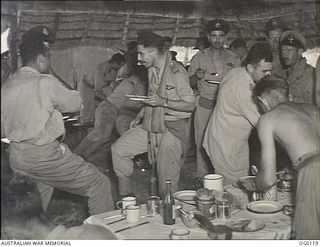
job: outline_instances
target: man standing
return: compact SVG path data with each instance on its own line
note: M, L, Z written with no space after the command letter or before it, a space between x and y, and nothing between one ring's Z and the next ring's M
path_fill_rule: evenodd
M272 69L272 53L268 44L264 43L257 43L252 46L247 55L246 64L242 67L236 68L230 71L224 78L221 84L218 96L217 104L209 121L204 140L204 146L213 164L216 173L224 176L226 184L236 182L238 178L249 174L249 153L248 138L252 129L256 124L260 115L257 107L252 98L252 90L256 83L260 81L262 77L269 74Z
M89 214L97 214L114 209L113 203L110 180L92 165L70 151L67 145L58 142L57 138L66 133L61 113L79 111L81 107L81 97L77 91L67 89L56 79L49 74L50 58L50 45L53 41L51 30L44 26L38 26L24 33L20 47L21 62L23 67L17 71L3 87L1 91L1 136L6 137L11 141L9 147L9 158L10 166L14 172L32 177L37 183L42 199L44 211L46 210L53 192L53 187L73 193L88 197Z
M240 60L235 54L223 47L226 36L229 30L229 25L224 20L216 19L215 20L209 21L207 25L207 29L208 39L211 45L211 46L203 51L196 54L190 62L189 73L191 85L197 84L200 96L199 97L194 119L195 135L195 140L197 148L197 168L196 177L202 177L209 173L209 161L205 152L202 146L203 139L208 122L216 103L216 99L220 83L222 79L231 69L240 65Z
M293 223L293 232L297 235L293 238L300 239L320 239L320 157L319 144L320 132L318 124L319 109L313 104L298 104L289 102L288 95L289 88L287 83L283 78L274 76L269 76L262 79L255 89L255 94L259 102L261 107L265 113L259 120L257 127L262 149L261 164L255 181L258 189L266 190L276 183L276 158L275 139L286 149L294 167L298 171L294 218Z
M284 77L285 75L282 64L281 62L279 53L280 53L279 49L279 45L280 37L283 32L287 30L287 26L281 20L277 20L273 19L273 20L268 21L265 26L265 31L268 38L268 42L270 45L272 49L273 61L273 67L272 74L276 74Z
M186 150L185 144L188 142L188 121L195 106L195 98L189 83L188 75L185 69L176 61L172 61L170 52L163 52L163 38L149 31L142 31L138 33L138 55L141 64L148 68L149 83L148 98L144 100L145 106L131 124L132 128L122 135L112 146L112 157L114 170L119 180L119 193L122 197L132 193L131 176L133 172L133 157L148 151L150 162L156 160L159 183L159 191L162 198L165 194L165 180L171 180L172 184L172 192L178 191L179 185L180 170L182 165L181 159ZM142 124L139 124L142 118Z
M281 58L286 68L286 77L289 84L289 94L293 102L300 103L315 103L315 84L316 80L315 75L315 71L313 67L307 64L306 59L302 57L302 53L306 50L306 40L301 34L296 31L285 31L281 36L280 40L281 54Z

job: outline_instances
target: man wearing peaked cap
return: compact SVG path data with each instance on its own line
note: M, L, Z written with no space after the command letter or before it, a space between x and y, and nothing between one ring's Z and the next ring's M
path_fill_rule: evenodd
M286 45L295 47L300 49L304 49L302 50L305 51L307 47L306 46L306 40L304 36L298 32L296 31L291 30L283 33L280 38L280 44L282 45Z
M207 32L210 33L212 31L220 31L224 32L225 35L227 35L229 31L229 26L227 22L221 19L216 19L209 21L207 24Z
M113 166L119 182L119 193L121 197L132 194L131 177L133 173L134 164L131 158L138 154L148 152L148 157L151 164L157 163L157 170L159 182L159 195L163 198L166 191L166 180L171 180L172 188L172 193L179 190L180 169L187 150L188 136L188 119L190 118L195 106L195 98L192 90L190 86L188 74L182 65L172 59L171 53L163 49L163 39L158 35L148 31L143 31L138 33L137 47L138 59L144 67L148 68L148 91L147 98L142 101L146 104L139 113L134 121L130 125L131 129L124 133L111 147ZM155 191L151 191L151 195L154 195Z
M224 76L232 69L240 65L240 61L237 55L224 48L224 43L229 30L229 26L227 22L221 19L215 19L208 22L206 30L210 46L202 52L199 51L191 60L189 70L190 83L194 90L198 90L199 98L195 114L194 124L195 130L195 140L197 148L197 168L196 177L202 177L206 174L212 172L212 166L206 153L202 146L203 139L209 118L215 106L219 87L219 84ZM201 179L196 179L196 181Z
M163 45L164 39L163 37L154 33L150 31L144 30L142 30L138 32L138 36L137 41L139 44L144 44L142 45L148 46L152 45L155 46L161 50L163 49Z
M19 48L22 65L1 89L1 136L10 139L10 166L14 172L22 173L35 180L41 194L43 209L46 211L55 187L69 192L88 197L89 214L98 214L114 209L110 180L94 166L86 161L81 157L72 153L66 144L60 143L57 139L65 134L65 130L62 113L80 111L82 107L82 99L78 91L68 89L59 81L48 73L50 65L50 51L48 43L52 41L49 29L36 27L26 32Z
M315 72L314 68L307 64L306 58L302 57L302 53L306 50L306 40L303 35L296 31L286 31L281 35L280 40L281 59L283 63L286 68L285 72L287 80L289 84L289 94L293 102L300 103L315 103Z
M35 40L39 40L43 41L46 46L49 47L53 44L55 40L54 39L53 31L48 27L41 25L39 25L29 30L23 34L22 39L22 43L27 42L31 42Z
M280 60L279 53L279 43L280 37L283 32L287 30L287 26L282 20L278 19L272 19L265 24L265 32L267 36L268 40L268 42L271 46L273 54L273 67L272 74L277 74L283 77L285 76L283 69L283 66Z

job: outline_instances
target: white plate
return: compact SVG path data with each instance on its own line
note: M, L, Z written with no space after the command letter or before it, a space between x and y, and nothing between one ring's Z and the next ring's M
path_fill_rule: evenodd
M2 138L1 141L2 142L9 144L10 144L10 140L7 138Z
M253 212L258 213L266 213L264 214L271 213L275 213L281 211L283 207L279 202L262 200L260 201L256 201L252 202L247 205L247 209Z
M252 219L246 218L239 218L235 219L232 219L226 222L226 226L227 226L233 230L231 231L240 232L252 232L260 230L264 228L265 227L265 223L259 220Z
M129 97L130 100L137 101L144 101L147 99L145 98L131 98Z
M69 119L65 120L66 122L73 121L77 121L79 119L77 118L67 118Z
M144 99L148 99L148 96L138 95L125 95L126 97L131 98L137 98Z
M196 191L192 190L184 190L182 191L174 192L173 197L179 201L195 204L196 203L196 199L197 195Z
M211 84L219 84L222 82L213 80L208 80L207 82Z

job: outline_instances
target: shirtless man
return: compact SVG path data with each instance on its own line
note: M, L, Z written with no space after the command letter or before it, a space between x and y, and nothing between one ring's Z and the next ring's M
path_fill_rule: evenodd
M301 104L289 102L288 97L289 86L283 78L276 76L269 76L262 79L259 84L255 87L255 94L263 111L266 112L259 120L257 127L262 150L261 163L255 182L258 189L266 190L276 183L276 161L275 140L277 140L286 150L292 162L293 168L297 170L298 176L297 178L296 205L293 227L297 239L320 239L320 196L319 183L320 185L319 141L320 133L318 125L318 111L317 107L311 104Z

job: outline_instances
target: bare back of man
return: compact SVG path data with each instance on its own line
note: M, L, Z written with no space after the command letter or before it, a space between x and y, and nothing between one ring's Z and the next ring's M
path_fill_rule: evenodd
M271 111L262 116L260 124L265 125L270 125L275 139L285 148L292 162L297 161L302 156L315 151L319 149L319 144L320 130L318 122L319 114L317 107L311 104L297 104L289 102L281 103Z

